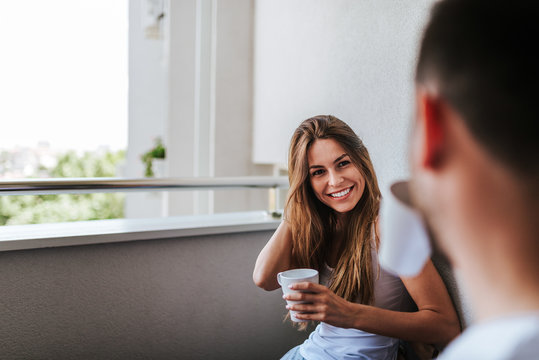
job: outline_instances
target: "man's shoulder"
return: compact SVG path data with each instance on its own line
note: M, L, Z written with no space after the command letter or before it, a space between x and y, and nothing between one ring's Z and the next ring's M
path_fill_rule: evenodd
M440 360L467 359L497 359L502 360L535 358L539 352L539 312L515 315L488 321L480 324L474 325L464 331L462 335L449 345L439 357Z

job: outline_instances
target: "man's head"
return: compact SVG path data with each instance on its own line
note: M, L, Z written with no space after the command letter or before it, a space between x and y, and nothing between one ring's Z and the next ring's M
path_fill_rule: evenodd
M480 237L481 232L500 234L509 231L508 223L515 224L512 205L537 209L539 169L539 43L539 7L536 1L513 1L445 0L435 5L421 43L416 72L417 121L414 133L412 153L413 185L414 199L423 211L445 250L453 261L464 251L474 256L474 252L485 250L485 243L470 244L468 239ZM525 231L538 230L526 220Z
M537 158L539 143L537 136L539 117L539 14L537 1L492 1L454 0L439 3L434 7L431 19L424 34L416 70L416 80L419 85L433 82L437 85L439 93L462 117L473 136L498 159L524 176L539 174L539 162Z

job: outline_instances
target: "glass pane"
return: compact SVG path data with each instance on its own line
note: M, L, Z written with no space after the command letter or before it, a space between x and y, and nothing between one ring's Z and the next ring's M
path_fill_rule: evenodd
M0 180L39 177L112 177L117 176L124 160L127 143L128 49L128 0L49 0L5 1L0 2L0 42L3 46L0 61L0 95L2 102L0 113L2 128L0 135ZM100 219L123 217L125 194L106 193L102 194L21 196L0 196L0 225Z
M2 55L0 59L0 87L2 132L0 132L0 178L49 177L54 175L49 172L67 152L76 152L82 159L85 152L104 154L125 150L127 143L127 107L128 73L127 51L128 9L127 1L89 0L31 0L27 1L0 1L0 42L2 46ZM98 174L87 173L80 176L102 176Z

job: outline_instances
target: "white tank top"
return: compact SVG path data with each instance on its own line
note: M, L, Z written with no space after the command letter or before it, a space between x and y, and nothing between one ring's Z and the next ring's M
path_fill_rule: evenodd
M399 339L374 334L355 329L346 329L337 327L321 322L300 347L300 353L306 360L322 360L333 359L346 360L359 359L394 360L397 356ZM407 292L405 287L400 278L380 268L379 275L375 281L374 288L374 306L390 310L403 311L411 311L413 307L413 302ZM327 286L333 269L326 265L320 272L320 283ZM378 274L378 256L374 249L372 254L374 274Z

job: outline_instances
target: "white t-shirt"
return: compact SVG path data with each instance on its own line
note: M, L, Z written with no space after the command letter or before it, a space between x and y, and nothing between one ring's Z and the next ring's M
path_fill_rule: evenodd
M396 359L399 340L354 329L346 329L333 326L322 322L317 327L300 347L300 353L306 360L324 360L328 359L343 360L391 360ZM407 292L405 287L400 278L380 268L379 277L375 280L374 289L374 305L381 308L400 311L410 311L413 307L413 302ZM333 269L326 265L320 272L320 283L327 286ZM378 269L377 253L373 249L373 266L377 275Z
M442 352L437 360L457 360L478 359L501 360L539 359L539 312L533 312L504 317L483 322L469 327Z

